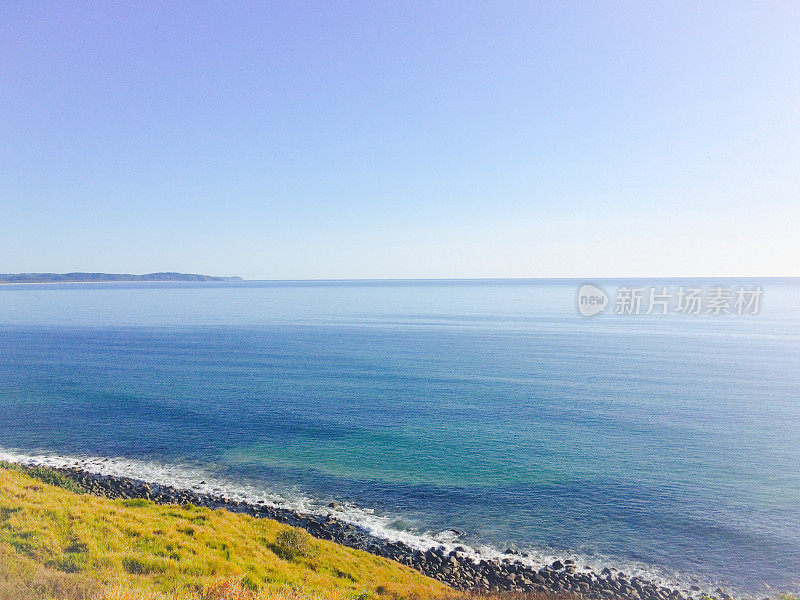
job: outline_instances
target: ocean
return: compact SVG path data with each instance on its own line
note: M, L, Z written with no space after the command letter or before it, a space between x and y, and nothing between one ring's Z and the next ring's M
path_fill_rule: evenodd
M334 500L341 516L381 535L420 545L461 545L492 556L510 549L527 553L532 562L572 556L580 565L605 566L712 589L717 586L757 597L800 589L800 279L726 280L600 280L591 282L610 293L620 287L761 286L759 314L615 314L613 293L608 311L587 319L577 312L578 280L494 280L69 284L0 286L0 458L36 460L50 464L82 463L85 467L321 511Z

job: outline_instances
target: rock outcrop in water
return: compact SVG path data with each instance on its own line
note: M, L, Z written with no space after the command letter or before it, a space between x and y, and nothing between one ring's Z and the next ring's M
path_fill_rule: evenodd
M199 493L122 477L95 474L76 468L53 469L67 476L87 492L115 499L143 498L164 504L192 504L214 509L219 508L274 520L305 529L313 536L394 560L459 590L488 591L512 591L567 592L593 600L619 599L626 600L685 600L699 597L699 590L678 590L607 568L598 573L587 567L582 568L569 559L555 561L550 565L539 569L515 559L513 553L500 560L476 560L460 547L448 552L442 547L433 547L424 551L415 549L400 541L391 541L374 536L356 526L339 520L332 514L323 515L309 514L260 503L253 504L211 494ZM718 594L721 600L734 600L723 592Z

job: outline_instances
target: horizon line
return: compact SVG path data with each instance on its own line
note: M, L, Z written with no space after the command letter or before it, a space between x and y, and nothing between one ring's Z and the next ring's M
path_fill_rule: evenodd
M38 283L202 283L274 282L321 282L374 282L475 281L575 281L608 280L641 280L708 279L800 279L800 275L676 275L630 276L619 275L607 276L575 276L475 277L344 277L318 278L245 278L240 276L214 275L201 274L205 276L219 278L238 278L233 280L223 281L144 280L130 281L115 280L103 281L68 281L34 282ZM139 277L159 273L176 273L190 275L201 275L194 273L184 273L172 271L163 271L139 274L125 273L86 272L73 271L65 273L45 272L32 272L4 273L0 275L56 274L61 275L84 273L111 275L128 274ZM35 283L33 282L1 282L0 283Z

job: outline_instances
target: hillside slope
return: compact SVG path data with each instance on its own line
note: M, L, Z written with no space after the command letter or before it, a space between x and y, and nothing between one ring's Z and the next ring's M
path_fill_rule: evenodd
M0 468L0 594L19 586L19 598L42 598L59 594L71 598L91 597L97 591L110 587L185 595L232 578L251 590L300 590L310 595L344 598L430 598L453 594L448 587L396 562L308 536L305 532L273 521L230 512L190 506L158 505L146 500L109 500L70 490L72 482L46 470L35 478L8 464Z

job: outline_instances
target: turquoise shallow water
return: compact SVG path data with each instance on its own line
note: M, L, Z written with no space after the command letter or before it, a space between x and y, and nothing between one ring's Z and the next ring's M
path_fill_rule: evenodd
M0 288L0 447L31 455L105 456L200 469L223 480L321 504L336 499L377 518L386 530L424 534L475 546L514 547L544 555L569 552L594 565L610 560L761 595L800 588L800 283L796 280L763 280L763 309L758 316L578 316L575 306L576 281L329 282L245 282L237 284L118 284L11 286ZM620 281L599 283L612 291Z

